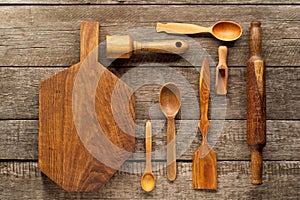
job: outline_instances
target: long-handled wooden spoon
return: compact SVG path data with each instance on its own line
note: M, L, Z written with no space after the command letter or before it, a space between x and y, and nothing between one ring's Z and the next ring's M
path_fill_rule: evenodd
M151 123L152 122L148 121L146 123L146 167L143 175L141 181L141 185L143 189L147 192L149 192L153 190L155 186L155 178L152 171L151 164L152 143L152 132Z
M208 62L205 58L202 65L201 72L199 81L200 101L201 119L198 125L202 135L202 142L200 146L196 151L193 156L192 167L192 174L193 188L198 189L217 189L217 168L216 153L210 146L207 140L207 135L210 124L208 117L208 112L210 92L210 71Z
M181 94L179 88L173 83L167 83L161 88L160 92L159 103L160 101L160 106L165 116L166 116L168 125L167 126L167 176L170 181L174 181L176 178L176 147L175 126L175 117L179 110L181 106Z
M242 34L242 28L238 23L231 21L220 21L209 27L203 27L196 25L192 24L178 23L157 23L157 24L156 28L157 32L163 32L175 34L195 34L207 32L212 34L215 37L220 40L225 41L233 41L238 39Z

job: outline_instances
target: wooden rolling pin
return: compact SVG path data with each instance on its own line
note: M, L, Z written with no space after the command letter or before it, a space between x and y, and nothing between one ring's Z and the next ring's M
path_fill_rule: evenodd
M261 22L252 22L250 30L250 48L251 56L247 63L247 126L247 142L250 148L251 152L251 162L252 184L257 185L262 183L262 170L263 172L262 153L263 149L266 143L266 93L265 74L265 70L264 61L261 56L262 37L261 34Z
M106 57L109 58L125 58L127 59L131 57L133 53L136 54L142 52L166 53L169 54L181 54L185 52L188 48L188 43L184 41L180 40L165 40L149 42L144 42L132 41L131 37L129 35L121 36L108 36L110 35L106 36Z

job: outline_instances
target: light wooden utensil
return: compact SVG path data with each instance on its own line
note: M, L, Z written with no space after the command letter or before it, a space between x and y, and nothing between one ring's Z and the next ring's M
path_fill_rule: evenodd
M179 88L173 83L166 83L161 89L160 91L160 95L159 100L161 109L166 117L167 119L167 170L167 174L168 180L173 181L176 179L176 150L175 121L175 117L177 114L181 106L181 94Z
M210 146L207 140L207 135L210 124L208 117L208 112L210 92L210 71L208 61L204 59L201 70L199 82L200 100L201 118L198 124L200 130L202 135L202 142L200 146L196 151L193 156L192 167L192 174L193 188L198 189L217 189L217 166L216 153Z
M106 57L109 58L123 58L127 59L131 57L133 53L134 54L137 54L143 52L163 53L166 54L181 54L187 51L188 47L188 43L184 41L180 40L165 40L148 42L144 42L132 41L131 37L129 35L121 36L108 36L110 35L106 36Z
M212 34L215 37L220 40L225 41L233 41L238 39L242 34L242 28L238 23L231 21L220 21L209 27L203 27L196 25L192 24L178 23L157 23L157 24L156 28L157 32L164 32L174 34L195 34L207 32Z
M228 67L226 63L227 54L228 50L226 46L221 46L218 48L219 62L216 68L216 94L223 95L227 94L228 78Z
M266 91L265 70L264 61L261 55L262 44L261 27L261 22L252 22L250 30L250 48L251 56L247 63L247 67L246 70L247 74L246 78L247 82L247 142L250 148L251 152L251 161L252 183L255 185L262 184L262 177L263 165L262 152L264 147L266 143Z
M148 121L146 123L146 167L143 175L141 181L141 185L143 189L147 192L149 192L153 190L155 186L155 178L152 171L151 164L152 143L152 130L151 123L152 122Z

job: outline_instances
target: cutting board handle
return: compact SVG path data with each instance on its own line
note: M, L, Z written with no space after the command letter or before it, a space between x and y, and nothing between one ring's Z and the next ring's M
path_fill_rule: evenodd
M81 25L80 32L80 62L83 62L89 55L89 61L93 61L98 62L98 54L99 34L99 22L81 22L80 27ZM92 52L92 53L90 56L89 54Z

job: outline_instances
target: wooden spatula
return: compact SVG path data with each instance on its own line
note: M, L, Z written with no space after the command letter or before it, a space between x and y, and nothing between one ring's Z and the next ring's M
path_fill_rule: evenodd
M204 59L201 70L200 75L199 84L200 100L201 118L198 124L200 130L202 135L202 142L200 146L196 151L193 156L192 169L192 173L193 189L217 189L217 169L216 152L212 149L208 143L207 139L207 135L210 124L208 117L208 112L210 92L210 71L208 61Z

